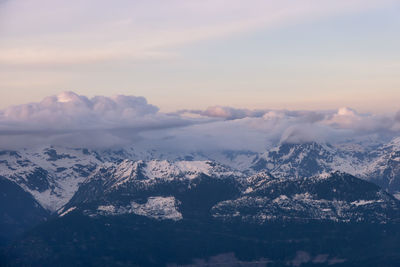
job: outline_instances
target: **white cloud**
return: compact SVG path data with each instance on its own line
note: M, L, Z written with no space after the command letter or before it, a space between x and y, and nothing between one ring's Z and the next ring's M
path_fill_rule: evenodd
M142 131L182 126L192 123L176 116L168 116L158 113L157 107L147 103L146 99L142 97L126 96L120 95L112 97L97 96L90 99L72 92L65 92L55 96L47 97L40 102L10 107L0 112L0 133L1 137L0 146L4 147L37 145L46 144L58 144L74 146L109 146L126 144L138 138L137 134Z
M262 151L283 142L298 143L315 141L320 142L337 143L353 140L359 140L372 136L379 142L400 134L399 113L390 115L361 114L349 108L341 108L336 111L251 110L217 106L202 110L186 110L171 114L160 113L156 106L149 104L144 97L126 96L121 95L112 97L97 96L90 98L70 92L65 92L58 95L47 97L40 102L10 107L0 112L0 147L9 149L41 145L58 145L72 147L109 147L134 146L165 151L199 151L206 152L225 150L243 150ZM186 116L194 113L199 117Z
M153 115L158 112L158 108L147 103L146 99L142 97L125 96L105 97L95 97L89 100L87 97L78 95L72 92L65 92L55 96L46 97L42 102L9 107L2 112L1 119L6 122L18 123L22 123L27 127L33 129L45 126L57 129L93 129L100 125L104 127L113 127L114 124L136 122L137 119L147 115Z
M389 131L393 131L396 123L396 119L395 115L387 116L378 115L370 114L360 114L356 111L352 109L344 107L345 108L339 108L337 112L329 116L325 119L323 123L332 127L342 129L349 129L360 132L377 132L381 131L384 132Z

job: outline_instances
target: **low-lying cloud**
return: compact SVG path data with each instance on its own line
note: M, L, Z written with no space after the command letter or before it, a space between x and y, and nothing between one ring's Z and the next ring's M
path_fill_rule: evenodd
M239 109L231 107L221 106L213 106L203 110L182 110L177 112L177 114L194 114L206 117L215 118L219 118L229 120L242 119L248 117L261 117L267 112L264 110L259 110Z
M386 141L400 133L400 113L384 115L368 114L361 114L349 108L341 108L337 110L319 111L255 110L216 106L202 110L185 110L170 114L160 112L158 107L149 104L144 97L126 96L121 95L112 97L97 96L90 98L70 92L65 92L55 96L50 96L39 102L10 107L0 112L0 149L16 149L24 147L53 145L58 146L98 148L123 147L127 146L171 152L176 151L200 151L205 153L223 150L242 150L261 151L281 143L292 143L317 142L340 143L350 141L362 142L363 140Z
M6 148L12 148L16 146L49 145L58 145L104 147L122 145L126 145L138 139L138 133L142 131L184 126L193 122L176 116L169 116L159 113L158 107L147 103L146 98L120 95L112 97L97 96L90 99L72 92L65 92L55 96L47 97L40 102L10 107L0 112L0 146Z
M79 129L86 128L90 129L98 127L110 127L118 125L122 122L130 122L137 119L158 113L158 108L147 103L146 99L142 97L126 96L105 97L99 96L90 99L84 96L78 95L72 92L64 92L59 95L47 97L39 103L33 103L10 107L3 111L1 115L2 121L15 124L23 123L26 127L33 128L38 128L47 127L55 129Z

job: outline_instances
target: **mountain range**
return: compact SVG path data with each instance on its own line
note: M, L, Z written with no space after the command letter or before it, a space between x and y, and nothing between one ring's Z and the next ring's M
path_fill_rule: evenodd
M324 229L324 233L332 234L342 227L351 232L348 242L361 242L358 235L361 230L376 225L372 232L374 242L386 240L389 254L388 266L400 258L398 253L392 252L398 239L380 239L390 230L395 238L400 232L397 227L400 220L400 138L396 138L387 143L369 145L353 143L333 144L312 142L304 143L282 143L261 153L252 151L223 151L206 154L199 152L179 154L137 150L133 146L121 149L93 150L85 148L43 147L0 152L0 195L2 199L0 208L1 224L0 241L3 247L3 261L9 265L33 263L43 266L68 265L72 259L79 260L83 266L94 255L107 255L105 262L114 262L116 258L124 265L140 265L192 264L197 260L208 263L217 260L209 257L227 257L236 264L251 264L262 259L278 266L284 262L296 266L296 257L303 252L307 255L305 263L346 264L355 259L351 253L342 251L312 255L316 250L309 247L315 237L308 234L316 229ZM113 251L129 240L124 237L121 244L106 236L126 233L140 244L146 253L142 255L139 248L128 258ZM199 246L204 249L217 239L220 247L199 253L187 252L184 257L177 254L180 248L175 242L185 244L187 238L199 238ZM269 244L264 244L266 251L236 258L240 253L237 247L231 247L230 242L236 242L239 247L247 245L254 247L259 243L267 242L265 235L274 236ZM273 246L292 247L286 256L265 260ZM178 247L176 251L168 248L160 254L154 253L157 249L151 242L161 242L161 240L174 243ZM91 253L80 259L69 256L85 248L75 248L73 235ZM297 225L303 225L305 236L299 237L298 245L287 245L288 240L295 238ZM105 251L92 244L98 244L93 238L111 244ZM277 227L285 227L287 234L278 237L272 232ZM138 237L147 231L156 231L143 240ZM52 244L68 247L63 251L53 248ZM341 238L337 237L333 242L346 242ZM52 251L45 255L40 254L43 250ZM307 246L311 251L298 250ZM29 242L39 244L32 248ZM329 242L320 245L325 249ZM167 231L158 232L153 227ZM255 234L254 229L258 229L260 235ZM128 223L133 228L126 229ZM168 230L174 237L168 236Z

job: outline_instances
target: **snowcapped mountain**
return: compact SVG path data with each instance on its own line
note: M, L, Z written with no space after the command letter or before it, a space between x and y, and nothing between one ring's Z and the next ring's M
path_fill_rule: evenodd
M166 207L170 209L182 201L174 199L177 195L185 198L189 197L191 202L194 202L199 195L191 196L189 193L195 191L203 186L208 187L202 193L206 199L214 191L217 195L219 191L224 184L228 187L236 180L243 176L241 172L233 171L229 168L211 161L181 161L171 162L164 160L139 161L125 160L118 164L109 163L98 167L81 185L79 189L69 203L58 213L63 214L66 210L80 206L86 206L86 204L93 208L92 204L96 203L95 208L100 215L109 212L110 215L130 213L136 213L137 209L146 210L151 209L155 205L162 203L167 203ZM94 214L93 211L86 211L87 213ZM103 207L109 207L106 211ZM197 205L201 205L200 201ZM203 199L201 201L208 201Z
M194 152L183 155L153 151L139 151L132 148L99 151L53 147L15 151L1 151L0 156L0 195L3 203L0 207L0 245L27 233L20 242L6 250L5 255L20 255L9 260L19 263L43 262L43 252L48 267L60 262L76 262L86 257L99 259L98 266L121 257L121 262L143 266L165 266L170 259L187 264L198 257L204 258L237 249L238 254L250 246L252 251L290 251L292 258L307 247L317 260L334 246L364 247L370 244L389 244L390 254L398 249L400 202L390 194L398 189L396 182L399 178L399 141L396 139L375 149L366 149L357 145L333 145L313 143L297 144L283 144L264 153L240 151L223 151L206 155ZM352 250L344 255L337 251L328 257L333 261L358 260ZM80 244L87 253L76 253L76 242ZM287 263L287 259L276 258L278 266ZM197 247L207 248L204 254L196 254ZM169 256L178 254L169 248L177 249L184 258ZM386 251L376 252L373 245L371 253L386 255ZM266 253L261 253L251 260L262 258ZM326 242L319 250L319 242ZM364 239L366 230L371 235Z
M329 220L337 222L373 222L386 223L393 220L399 220L400 210L400 202L374 184L367 182L345 173L335 172L335 173L305 178L276 178L270 175L257 174L246 179L247 187L242 196L236 199L224 201L214 206L212 210L213 217L224 220L238 220L250 222L264 223L275 220Z
M130 181L141 180L150 183L156 180L174 180L178 179L189 180L196 178L202 174L219 178L225 176L240 175L240 172L235 172L228 168L220 164L210 161L178 161L172 162L165 160L137 161L125 160L117 165L110 164L110 166L107 171L112 172L111 176L115 179L114 187L119 186ZM90 179L89 177L88 182L93 177L97 177L98 169ZM104 172L104 167L100 167L100 172Z
M396 138L390 142L373 149L360 146L356 144L333 145L316 143L316 142L297 144L284 143L258 156L254 161L251 167L254 171L266 170L277 177L310 177L336 171L345 172L377 184L389 192L396 194L400 191L400 138Z
M79 185L102 161L95 153L91 153L85 149L79 149L75 150L71 149L53 148L43 148L45 149L13 151L4 151L0 153L0 175L17 184L24 190L29 193L47 210L54 211L66 204L76 191Z
M400 137L373 149L357 144L334 145L315 143L292 144L284 143L264 153L257 153L249 151L227 151L215 152L208 155L198 152L194 152L183 155L156 151L137 150L131 147L117 150L104 150L74 149L58 147L50 147L0 152L0 175L13 183L32 196L46 211L63 213L74 205L70 203L88 202L113 192L117 195L124 191L132 190L138 194L150 188L154 191L162 185L180 184L189 187L200 177L225 178L236 179L261 177L261 185L268 177L264 177L266 172L273 177L290 181L323 175L337 171L345 172L377 184L387 191L397 196L400 191ZM145 198L157 197L157 195L149 195ZM170 197L165 193L162 197Z
M32 195L44 208L52 212L56 211L68 202L78 189L79 185L99 166L106 163L119 163L126 159L136 159L140 157L151 158L151 152L145 155L138 153L131 148L115 150L105 150L95 151L87 149L76 149L60 147L43 147L45 148L26 149L15 151L0 151L0 175L15 183L25 191Z
M226 221L238 221L263 224L270 221L283 220L296 221L319 220L328 220L336 222L363 222L386 223L400 219L400 202L391 195L373 184L345 173L338 172L306 178L277 178L266 172L261 172L249 177L228 170L224 167L207 162L177 162L173 164L166 161L137 162L126 161L107 168L101 167L92 176L88 177L65 208L59 211L61 217L72 211L79 211L91 217L116 215L133 214L161 220L168 219L176 220L203 217Z
M377 184L383 188L396 195L396 196L400 196L399 191L400 193L400 138L395 138L390 142L382 146L375 151L371 153L374 159L365 172L365 176L371 181Z
M238 175L237 171L223 169L219 163L212 161L200 153L193 153L185 156L169 153L161 153L154 151L140 151L130 148L115 150L101 150L96 151L85 149L74 149L59 147L47 147L35 149L26 149L18 151L0 151L0 175L15 183L31 195L46 209L53 212L65 205L72 197L78 189L80 184L89 176L93 174L99 166L108 167L124 162L115 171L115 175L120 176L120 183L129 170L133 176L136 169L137 174L152 178L158 178L171 179L194 176L201 173L218 175L218 172L223 172ZM220 154L215 154L212 156L222 158ZM228 161L232 162L233 156L230 156ZM155 160L166 158L170 160ZM175 164L167 163L175 161ZM141 172L142 168L145 173Z
M321 144L314 142L297 144L284 143L270 150L258 157L251 168L255 170L267 170L277 177L308 177L324 173L327 173L338 170L356 175L362 173L364 168L359 166L366 164L365 159L366 156L362 154L357 155L354 151L347 151L333 146L329 144Z

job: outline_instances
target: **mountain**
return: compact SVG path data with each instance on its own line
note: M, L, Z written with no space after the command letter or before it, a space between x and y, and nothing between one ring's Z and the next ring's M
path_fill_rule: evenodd
M118 164L112 164L100 167L84 181L72 199L59 213L63 215L65 211L78 208L85 208L84 213L94 215L100 214L117 215L130 213L145 214L155 212L162 213L164 208L171 211L164 216L168 218L173 212L178 220L182 216L175 206L180 205L183 210L184 214L204 214L216 200L223 200L230 196L238 195L237 180L240 176L241 172L235 172L224 166L210 161L179 161L175 162L151 160L147 162L126 160Z
M16 237L20 236L27 230L43 222L45 222L50 215L50 213L46 210L28 193L14 183L5 178L0 176L0 246L5 245Z
M368 157L359 152L357 156L353 151L342 150L329 144L322 144L314 142L295 144L289 143L283 143L261 155L259 157L253 164L251 168L257 171L262 170L267 170L275 176L280 177L308 177L339 170L347 173L358 174L362 172L363 168L363 164L368 164Z
M47 148L32 150L10 151L4 151L0 152L0 175L15 183L25 191L32 195L42 207L52 212L66 204L78 188L78 185L103 161L95 154L90 152L86 149L72 149L54 148L51 147Z
M387 191L396 195L400 190L400 138L395 138L390 142L373 148L367 147L363 147L357 144L348 144L334 145L314 142L297 144L287 143L283 143L260 155L254 161L250 168L255 171L265 170L277 177L309 177L335 171L339 171L348 173L377 184Z
M106 168L100 168L81 185L78 191L68 204L58 212L62 217L72 211L79 211L89 216L114 216L128 214L135 214L152 218L180 220L187 217L198 220L202 218L223 220L259 223L263 224L272 221L303 221L318 220L322 221L388 223L400 219L400 201L373 184L348 174L339 172L307 178L276 178L269 173L261 172L249 177L239 176L223 167L209 162L178 162L173 164L166 161L137 162L125 161L117 165Z
M310 261L340 264L361 258L364 267L369 263L368 254L387 260L389 266L400 259L398 251L400 207L398 199L400 189L400 137L388 143L374 146L353 143L333 144L311 142L299 144L283 143L262 153L247 151L192 152L186 153L139 150L135 148L93 150L84 148L46 147L0 152L0 194L3 203L0 207L0 245L4 247L2 255L5 262L11 265L28 265L32 262L39 266L69 265L76 261L78 266L92 264L95 256L100 259L98 264L112 265L117 260L123 265L156 266L170 264L192 264L197 261L205 263L217 261L221 257L236 264L272 261L277 266L292 263L305 252ZM360 244L364 245L355 252L350 249ZM288 251L285 255L280 255L279 250ZM160 248L164 243L172 247ZM334 243L342 249L332 248ZM364 237L366 230L371 236ZM339 236L345 233L349 237Z
M368 168L365 176L371 181L377 184L388 191L396 195L400 196L399 191L400 193L400 138L395 138L390 142L380 147L376 150L371 153L374 159L372 163Z
M138 150L130 148L115 150L102 150L74 149L58 147L49 147L33 149L25 149L17 151L0 151L0 175L15 183L25 191L32 195L35 199L44 209L54 212L64 206L72 197L78 189L80 184L95 171L98 166L109 163L119 163L127 159L136 161L167 160L171 162L207 161L222 165L243 176L254 174L260 171L267 171L276 177L309 177L335 171L342 171L373 182L396 195L400 190L400 170L398 156L400 152L399 138L372 150L363 148L355 144L344 146L314 143L294 144L284 143L263 153L257 153L249 151L229 151L213 152L208 155L198 152L183 154Z
M335 172L335 173L305 178L276 178L270 175L257 174L246 179L246 189L240 198L219 203L212 209L213 217L225 220L239 220L247 222L265 223L276 220L281 221L296 221L329 220L337 222L362 222L385 223L399 220L400 211L399 206L400 202L391 195L373 184L345 173Z
M400 235L398 226L400 202L374 184L344 173L335 172L329 175L306 178L276 178L264 171L249 177L237 177L221 166L210 163L189 162L173 163L161 161L147 162L126 161L104 168L98 168L94 174L86 179L64 210L28 233L19 241L4 250L3 258L9 265L66 266L73 264L78 266L95 265L154 266L217 266L221 263L237 266L253 266L257 264L272 266L299 266L303 263L319 266L323 265L344 266L375 266L383 263L387 266L396 266L400 257L397 246ZM192 167L199 164L204 172L192 172ZM162 174L161 178L151 176L155 173Z

